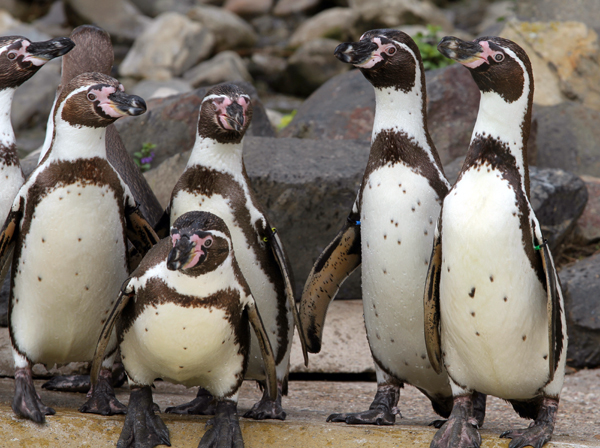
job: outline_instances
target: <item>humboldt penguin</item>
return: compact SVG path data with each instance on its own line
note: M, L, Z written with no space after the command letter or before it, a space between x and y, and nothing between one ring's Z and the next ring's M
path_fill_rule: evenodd
M500 437L511 438L510 448L529 446L539 448L551 439L564 377L567 337L562 292L552 257L530 202L530 188L526 146L530 130L534 83L530 61L524 50L512 41L497 37L482 37L468 43L455 37L444 37L438 46L440 52L467 67L481 92L480 106L467 155L457 181L444 200L436 231L425 293L425 328L428 356L436 371L447 369L454 399L454 407L450 418L434 437L431 448L480 446L481 437L473 420L473 396L475 391L500 397L509 401L520 416L534 420L529 428L506 431Z
M274 418L284 420L286 415L281 406L281 395L287 393L287 381L296 310L288 262L278 235L254 195L243 161L243 138L252 118L251 98L240 88L232 84L222 84L209 90L201 103L195 144L184 172L174 187L169 205L156 231L159 235L180 216L191 210L202 210L209 211L221 217L229 228L239 265L260 310L275 356L279 394L276 401L272 401L266 393L244 416L257 419ZM188 414L211 413L210 403L213 398L202 388L193 402L178 407L168 408L167 412ZM262 382L265 378L258 341L253 336L246 378Z
M117 447L152 447L159 444L170 445L168 428L155 413L151 389L156 378L187 386L201 386L216 398L216 416L208 422L210 427L199 444L199 448L208 448L213 446L239 448L244 446L237 414L238 391L243 381L249 358L251 328L259 344L267 380L266 390L272 401L277 399L277 384L274 356L267 333L248 285L237 263L230 232L222 219L208 212L192 211L178 217L171 228L170 234L151 249L133 274L124 284L100 338L92 369L92 381L96 378L112 329L116 325L122 358L132 390L127 415Z
M9 330L15 365L15 392L12 407L17 415L39 422L55 411L43 403L33 387L31 367L34 363L52 364L92 360L98 338L122 284L128 275L127 240L131 241L140 253L144 253L158 240L153 230L142 216L127 186L106 159L105 137L106 127L120 117L145 113L146 105L140 97L124 94L122 85L116 80L103 74L89 73L78 76L62 89L54 110L54 137L50 148L43 161L30 176L17 195L0 235L0 257L3 262L14 246L9 310ZM113 338L97 387L91 392L89 401L83 406L83 411L107 414L125 412L125 407L116 400L109 380L117 341Z
M447 374L433 370L427 358L423 332L423 292L432 244L434 228L442 201L450 187L445 177L439 157L427 130L425 76L421 57L415 42L402 31L381 29L365 32L359 42L339 44L334 54L340 61L357 66L375 89L376 105L371 150L357 199L342 229L318 258L305 284L300 307L301 326L311 352L318 353L321 348L322 332L328 306L335 296L342 282L362 263L362 297L366 330L377 376L377 392L369 409L363 412L334 414L328 417L328 421L358 424L392 425L395 421L401 389L406 382L416 387L429 398L436 413L446 418L452 409L452 396ZM481 397L478 418L484 420L485 397Z

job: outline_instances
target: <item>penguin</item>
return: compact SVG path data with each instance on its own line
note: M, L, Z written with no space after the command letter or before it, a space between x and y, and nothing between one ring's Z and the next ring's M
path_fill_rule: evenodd
M375 89L376 106L371 149L367 165L355 203L342 229L318 258L305 284L300 306L301 327L307 341L309 352L320 352L323 327L328 307L343 281L362 263L362 297L366 330L377 376L377 392L369 409L363 412L331 414L326 421L354 424L393 425L399 411L397 407L401 389L406 382L416 387L431 400L434 411L444 417L449 416L452 406L452 396L447 374L433 370L427 358L423 329L423 293L432 245L434 228L442 201L450 187L438 155L427 129L425 75L419 50L411 38L400 30L378 29L365 32L358 42L339 44L334 54L340 61L357 66ZM485 397L481 396L478 417L483 422L485 410Z
M31 366L36 363L50 364L92 360L98 338L122 284L128 275L127 239L143 254L158 240L152 228L142 216L128 188L106 159L105 139L106 127L122 116L143 114L147 108L140 97L124 94L122 85L116 80L103 74L89 73L78 76L62 89L54 110L54 138L42 164L35 169L17 195L0 235L0 257L2 262L14 247L9 308L9 331L15 365L15 392L12 407L16 414L40 423L45 421L45 415L54 414L54 410L43 403L35 391L32 379ZM115 399L110 380L116 342L113 337L109 355L105 360L98 385L92 392L82 411L106 414L125 412L125 407Z
M509 401L519 416L535 420L529 428L505 431L499 437L512 439L509 448L530 446L541 448L552 436L563 381L567 344L567 335L561 287L551 254L531 205L526 143L530 132L534 82L530 61L524 50L512 41L498 37L480 37L470 43L454 37L444 37L437 47L441 53L467 67L481 92L480 106L467 155L457 181L444 200L437 227L425 291L425 332L428 356L436 371L447 370L455 406L450 417L431 441L431 448L480 446L481 437L473 420L473 391L500 397Z
M132 390L124 426L117 447L152 447L159 444L170 445L168 428L155 413L151 389L156 378L187 386L202 386L217 399L215 417L207 422L210 427L201 440L199 447L206 448L214 446L240 448L244 446L237 413L238 391L243 381L249 360L251 327L259 344L267 380L266 391L271 400L277 400L277 383L274 354L256 304L236 259L232 237L224 221L212 213L192 210L178 217L171 228L170 234L151 249L133 274L124 284L102 332L92 367L91 380L96 381L106 346L116 325L122 358Z
M271 418L284 420L286 416L281 404L281 395L287 393L287 381L293 333L297 315L289 265L276 229L271 225L262 207L256 199L248 178L242 156L243 144L242 139L251 121L252 111L251 98L239 87L232 84L223 84L210 89L203 100L200 109L196 140L185 170L175 186L168 206L156 229L159 236L163 236L165 229L180 216L191 210L205 210L216 214L224 220L230 231L240 268L248 283L262 316L275 356L279 394L276 401L270 400L265 390L263 397L243 417L261 419ZM196 399L190 403L166 409L168 413L199 414L212 412L210 394L201 388ZM253 336L246 378L258 380L261 385L265 377L258 342Z

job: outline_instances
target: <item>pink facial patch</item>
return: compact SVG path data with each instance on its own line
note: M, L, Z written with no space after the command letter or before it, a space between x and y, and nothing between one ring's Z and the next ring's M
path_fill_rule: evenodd
M113 103L109 98L109 96L117 91L116 87L109 86L105 86L100 89L92 89L88 91L88 95L90 94L94 94L99 102L99 106L105 114L111 117L115 118L119 118L127 115L126 113L119 110L115 107Z
M205 243L209 240L212 242L212 236L208 236L204 238L201 238L197 235L192 235L190 240L195 243L193 253L193 257L183 267L183 269L188 269L194 267L198 262L201 256L205 254L205 253L202 249Z
M372 41L378 45L378 49L372 52L370 59L360 64L353 64L357 67L362 68L370 68L374 66L383 60L382 54L388 51L389 47L394 47L395 50L395 45L391 43L389 44L382 44L381 40L380 38L376 38Z
M27 61L36 66L42 66L48 62L48 59L41 58L37 56L30 54L27 50L31 43L29 41L23 40L21 42L21 46L19 50L11 50L8 54L13 53L17 56L13 59L17 59L19 56L23 56L23 62Z
M180 234L175 234L173 235L172 236L172 242L174 248L178 240L180 240Z
M461 64L467 67L471 68L475 68L485 63L489 64L488 57L494 58L497 54L502 54L501 52L492 50L489 45L489 42L485 41L480 41L479 44L483 48L483 52L479 53L480 54L474 56L475 59L467 62L461 62Z

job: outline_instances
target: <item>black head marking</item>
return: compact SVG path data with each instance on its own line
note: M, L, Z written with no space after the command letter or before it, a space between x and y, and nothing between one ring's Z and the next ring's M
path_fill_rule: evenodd
M340 44L335 51L335 56L343 62L350 63L359 68L363 74L375 88L393 87L404 92L409 92L414 87L417 75L416 70L418 65L423 73L420 53L412 38L402 31L390 29L379 29L365 32L359 42L347 43Z
M198 124L198 133L200 137L209 138L213 139L221 143L240 143L252 119L252 105L250 96L239 87L233 84L221 84L208 91L201 105Z

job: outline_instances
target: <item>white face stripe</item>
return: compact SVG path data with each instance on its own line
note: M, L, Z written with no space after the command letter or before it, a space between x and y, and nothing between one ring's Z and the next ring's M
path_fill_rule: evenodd
M212 95L205 96L203 99L201 104L209 100L217 99L218 98L229 99L229 96L224 94L218 94L220 95L214 94L210 94ZM244 94L238 95L248 100L249 103L251 100L250 96L246 94Z

